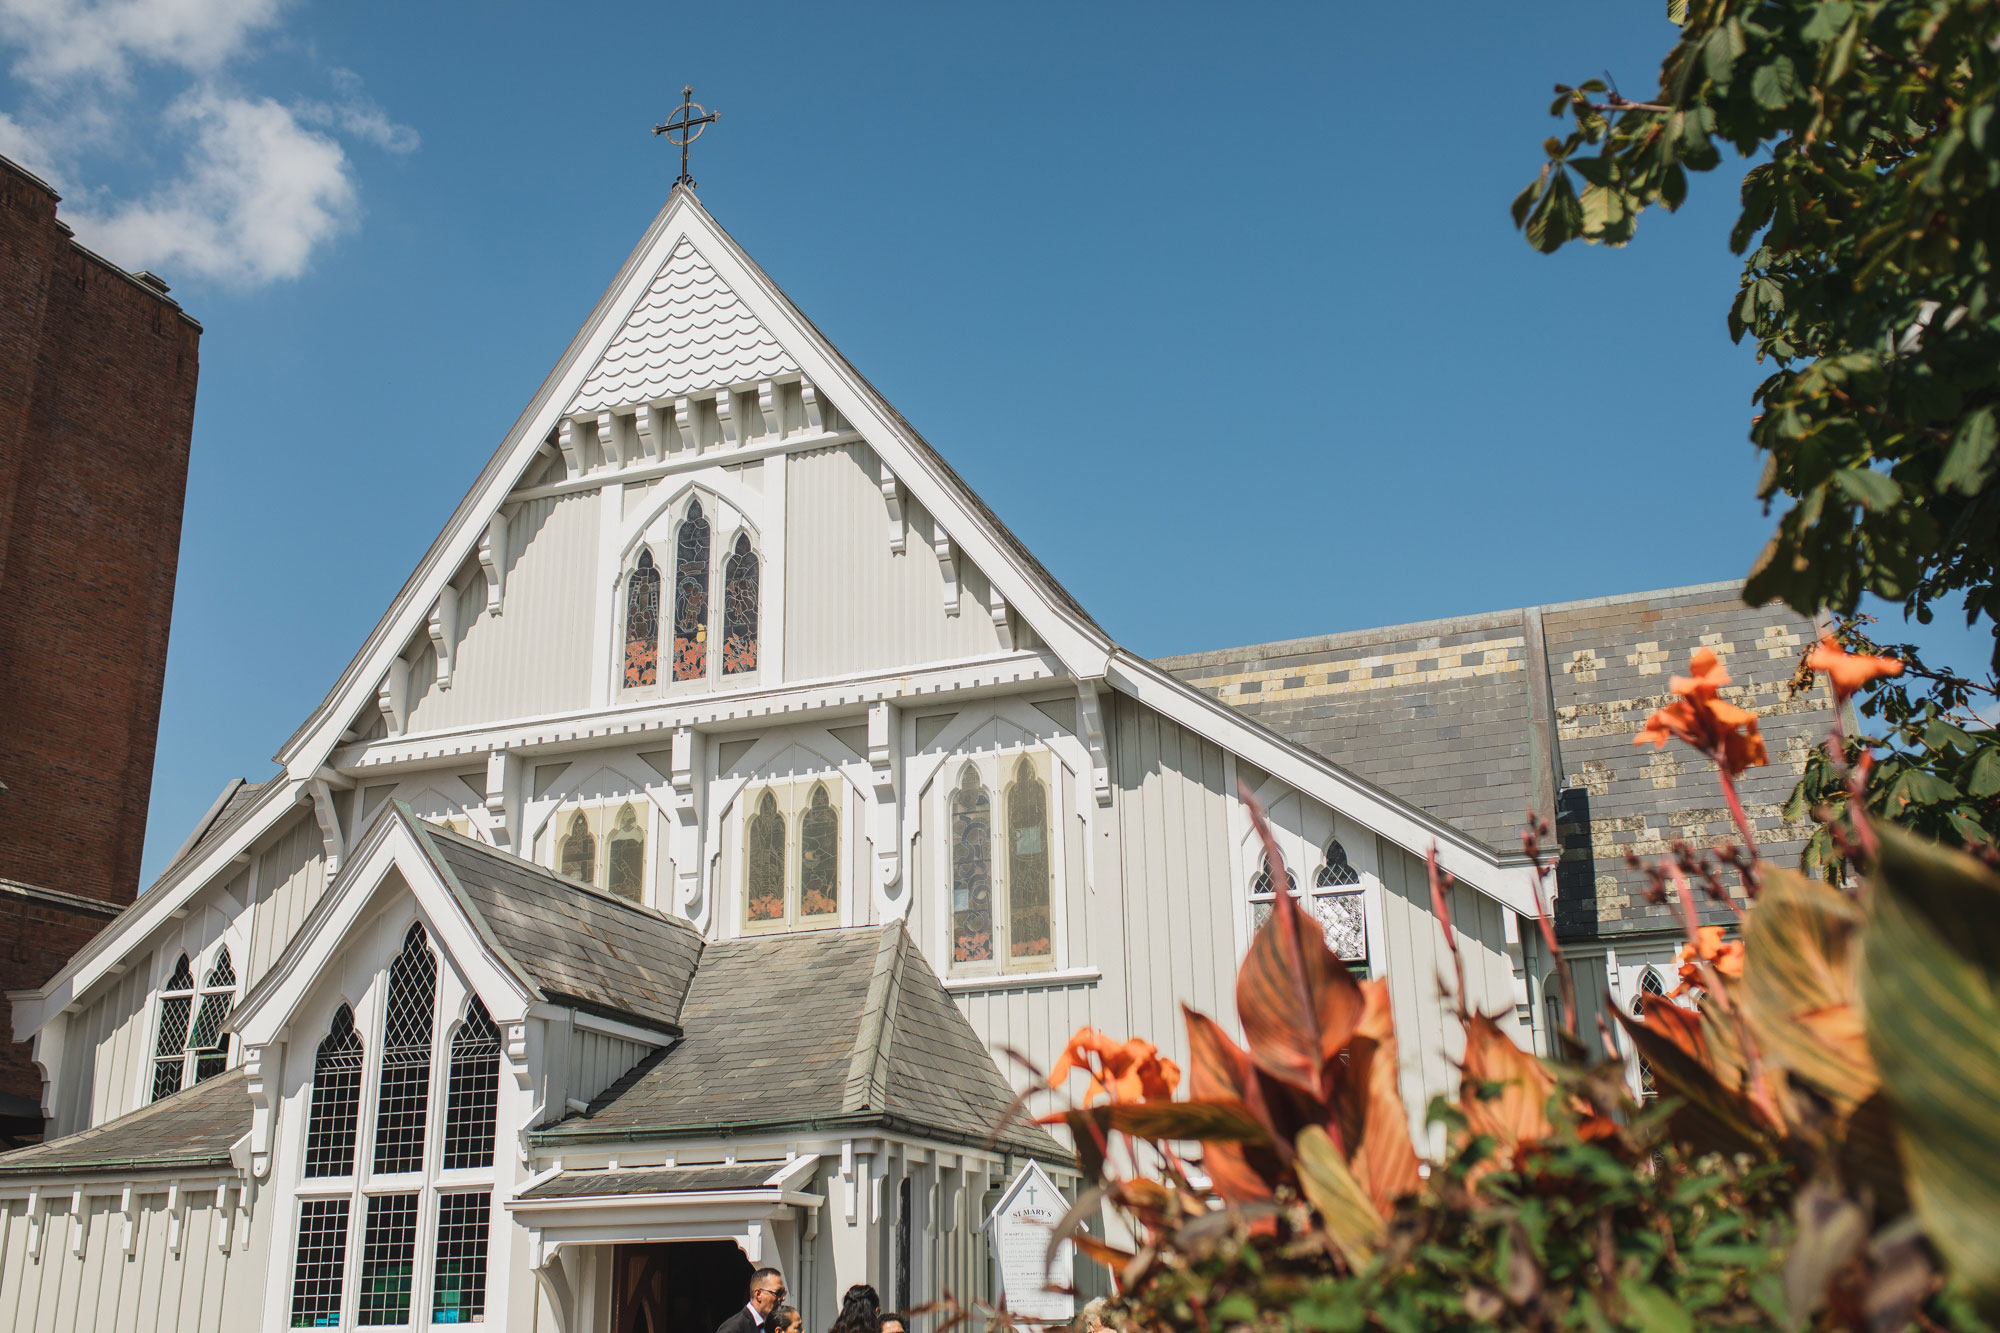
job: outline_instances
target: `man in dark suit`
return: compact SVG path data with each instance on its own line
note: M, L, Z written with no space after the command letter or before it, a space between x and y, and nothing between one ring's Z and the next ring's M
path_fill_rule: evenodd
M750 1282L748 1303L718 1326L716 1333L762 1333L773 1312L787 1294L785 1283L781 1273L776 1268L764 1267L754 1271Z

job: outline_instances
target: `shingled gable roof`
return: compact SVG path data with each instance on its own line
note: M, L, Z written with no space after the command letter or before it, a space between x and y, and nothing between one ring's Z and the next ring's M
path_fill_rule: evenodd
M243 1071L235 1069L100 1125L0 1155L0 1179L163 1171L228 1170L231 1165L230 1149L251 1129L252 1111Z
M899 922L886 926L803 932L711 942L704 952L683 1012L684 1038L672 1048L647 1059L598 1097L586 1111L537 1132L538 1144L660 1140L745 1132L879 1127L972 1146L984 1145L1014 1099L984 1046ZM1066 1164L1071 1158L1043 1129L1016 1121L997 1140L1008 1150Z

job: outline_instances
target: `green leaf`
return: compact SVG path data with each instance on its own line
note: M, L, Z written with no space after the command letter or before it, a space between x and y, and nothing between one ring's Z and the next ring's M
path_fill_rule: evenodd
M1939 848L1889 824L1877 828L1881 852L1870 880L1860 981L1869 1039L1898 1123L1915 1209L1932 1244L1990 1320L2000 1311L2000 1141L2000 878L1966 854Z
M1302 1189L1309 1203L1320 1216L1328 1234L1352 1268L1359 1268L1373 1252L1383 1233L1383 1220L1324 1128L1311 1124L1301 1131L1296 1141L1297 1167Z
M1511 206L1511 214L1517 229L1524 224L1537 198L1545 185L1549 169L1545 166L1535 180L1518 195Z
M1832 481L1847 497L1870 511L1879 512L1893 508L1902 497L1901 487L1887 475L1865 468L1849 468L1834 473Z
M1773 111L1783 110L1790 102L1796 90L1796 74L1791 59L1780 54L1769 63L1759 67L1752 76L1751 93L1754 100L1765 109Z
M1643 1333L1693 1333L1695 1327L1692 1315L1670 1295L1656 1286L1626 1277L1619 1286L1630 1322Z
M1582 227L1582 210L1567 171L1559 168L1555 171L1550 188L1545 192L1530 215L1524 230L1529 243L1544 253L1552 252L1579 234Z
M1990 797L2000 793L2000 749L1989 748L1975 762L1968 781L1967 790L1970 795L1980 798Z
M1260 1312L1256 1301L1245 1292L1232 1292L1215 1305L1210 1312L1213 1319L1228 1323L1248 1323L1256 1320Z
M1895 781L1889 792L1889 810L1892 816L1900 814L1908 806L1913 804L1922 807L1957 804L1959 796L1958 790L1949 783L1922 769L1912 767L1904 771Z
M1744 53L1745 43L1740 21L1732 17L1716 28L1703 43L1702 54L1706 76L1719 87L1726 90L1730 81L1734 63Z
M1956 490L1965 495L1978 494L1991 478L1996 445L2000 445L2000 427L1992 407L1981 407L1963 420L1937 476L1937 488L1942 491Z

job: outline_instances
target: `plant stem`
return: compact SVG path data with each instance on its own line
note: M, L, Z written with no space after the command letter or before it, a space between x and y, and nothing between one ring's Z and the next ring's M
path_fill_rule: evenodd
M1750 865L1741 871L1746 892L1754 897L1762 883L1756 868L1759 857L1755 836L1737 790L1733 777L1725 764L1718 763L1718 773L1726 802L1750 860Z

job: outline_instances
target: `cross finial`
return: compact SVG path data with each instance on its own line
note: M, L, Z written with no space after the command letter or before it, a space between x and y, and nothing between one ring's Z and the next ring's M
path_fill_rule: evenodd
M688 145L701 135L707 126L719 120L719 113L714 113L691 101L691 85L683 87L683 105L667 122L656 126L653 131L656 136L665 135L670 143L678 145L681 151L681 171L674 184L685 184L691 190L695 188L696 183L688 171Z

